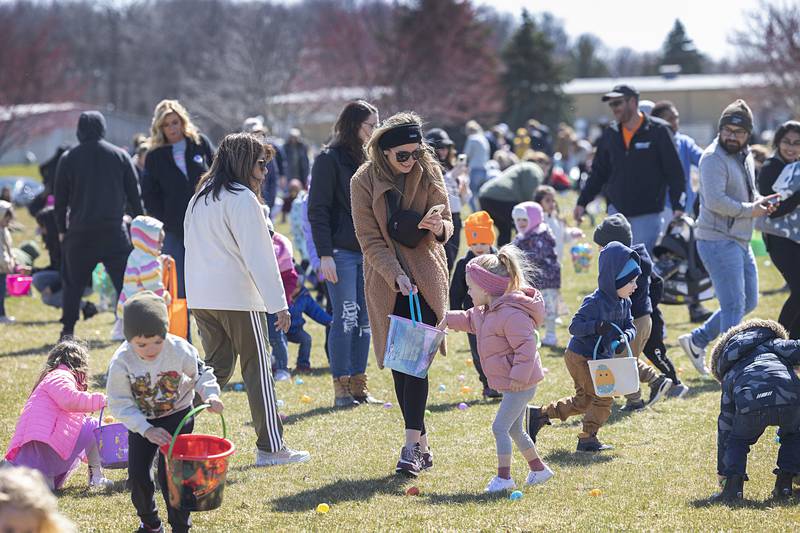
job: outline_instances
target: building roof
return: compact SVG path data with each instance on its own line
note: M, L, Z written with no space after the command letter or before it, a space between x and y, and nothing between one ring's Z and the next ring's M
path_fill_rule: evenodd
M0 122L2 122L14 119L24 118L51 113L58 112L72 111L78 109L82 109L86 106L73 102L59 102L57 103L35 103L6 106L0 106Z
M762 74L751 74L714 74L680 75L674 77L650 76L615 78L582 78L574 79L564 85L564 92L569 95L580 95L584 94L595 95L603 94L609 91L616 85L624 83L632 86L641 92L690 91L724 90L737 89L749 87L762 87L767 85L767 78Z
M311 91L306 91L290 93L272 96L267 99L268 104L278 105L283 104L304 104L335 101L339 102L361 98L376 99L393 93L392 87L378 86L372 87L336 87L324 88Z

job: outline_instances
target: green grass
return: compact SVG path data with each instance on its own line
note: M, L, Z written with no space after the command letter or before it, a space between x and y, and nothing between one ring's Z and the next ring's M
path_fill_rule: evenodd
M716 418L718 411L718 385L700 378L675 344L676 337L690 329L685 308L664 306L669 328L670 353L691 391L687 400L665 402L643 413L626 415L615 408L601 438L616 446L612 452L594 456L574 453L580 419L555 424L540 433L539 451L557 474L547 485L526 490L521 502L482 493L497 464L490 426L498 404L482 401L464 334L450 334L450 356L436 360L431 371L430 416L426 418L437 465L414 483L392 474L402 440L402 421L399 409L373 406L338 412L331 409L332 389L327 370L304 378L305 384L278 383L277 395L285 401L287 444L312 451L312 461L299 466L253 469L254 440L245 393L226 388L223 395L230 438L236 445L221 509L192 515L197 531L394 530L545 530L549 531L682 530L792 531L800 521L799 507L775 506L768 499L777 449L771 429L751 451L746 505L736 508L707 505L706 499L715 489ZM20 321L14 326L0 328L0 401L5 407L0 415L0 436L6 444L46 353L59 334L58 312L33 298L11 299L7 307ZM106 472L118 484L109 496L86 493L85 470L81 469L60 495L60 508L85 531L130 531L139 525L123 483L124 471ZM116 345L107 340L113 317L106 312L77 326L77 333L92 344L92 372L98 384ZM573 391L559 350L543 349L542 359L549 372L536 393L535 402L552 401ZM575 274L569 264L564 270L564 298L573 313L583 296L594 288L595 274ZM369 371L373 394L396 404L389 371L378 371L371 356ZM762 291L779 288L784 283L764 256L758 259ZM764 296L755 315L775 319L786 294ZM313 324L309 329L316 341L311 364L325 368L322 329ZM195 431L218 434L221 424L213 414L201 414ZM512 473L519 482L525 478L526 463L515 453ZM20 213L28 235L14 235L17 242L32 237L33 222ZM319 516L313 511L320 501L332 505L329 514ZM418 485L421 496L404 497L406 487ZM461 394L459 376L463 374L472 392ZM567 342L566 325L559 328L559 341ZM465 412L455 408L463 400L471 405ZM588 496L594 487L603 491L599 497ZM300 402L302 394L312 397L310 405ZM439 383L447 385L446 393L437 392ZM289 349L292 364L297 347Z

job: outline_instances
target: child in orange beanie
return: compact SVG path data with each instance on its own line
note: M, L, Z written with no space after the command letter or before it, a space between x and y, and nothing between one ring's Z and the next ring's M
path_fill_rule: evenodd
M466 278L466 265L475 257L498 251L494 248L495 236L492 217L485 211L479 211L469 215L464 224L464 228L468 250L465 256L458 260L455 267L449 293L451 310L467 310L473 307L473 302L468 293ZM473 363L483 387L483 397L488 398L501 398L502 396L499 392L489 387L487 379L482 369L477 348L476 336L468 333L468 337Z

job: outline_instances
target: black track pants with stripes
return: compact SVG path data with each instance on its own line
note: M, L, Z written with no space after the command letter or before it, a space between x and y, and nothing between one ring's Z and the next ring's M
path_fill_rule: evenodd
M221 387L227 384L235 368L237 356L241 359L241 371L253 422L257 437L256 446L260 451L273 452L280 450L283 445L282 437L283 429L277 410L274 383L272 378L266 315L264 312L196 309L191 310L197 322L205 354L205 362L214 369L215 376Z

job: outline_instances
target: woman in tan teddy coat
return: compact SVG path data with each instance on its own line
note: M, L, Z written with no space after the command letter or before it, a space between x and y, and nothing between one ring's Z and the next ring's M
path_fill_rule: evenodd
M408 295L411 291L419 294L423 323L435 326L443 317L448 307L448 272L444 245L453 233L453 226L447 195L441 171L431 148L424 144L420 117L413 113L403 112L390 117L373 134L367 145L368 161L358 169L351 182L351 202L356 235L363 251L366 302L371 326L373 343L378 365L382 368L389 326L388 314L410 318ZM413 476L432 466L432 455L428 446L424 420L428 391L428 379L415 377L392 370L396 394L405 421L405 442L396 471ZM438 213L428 214L433 206L442 206ZM445 355L444 343L440 351Z

